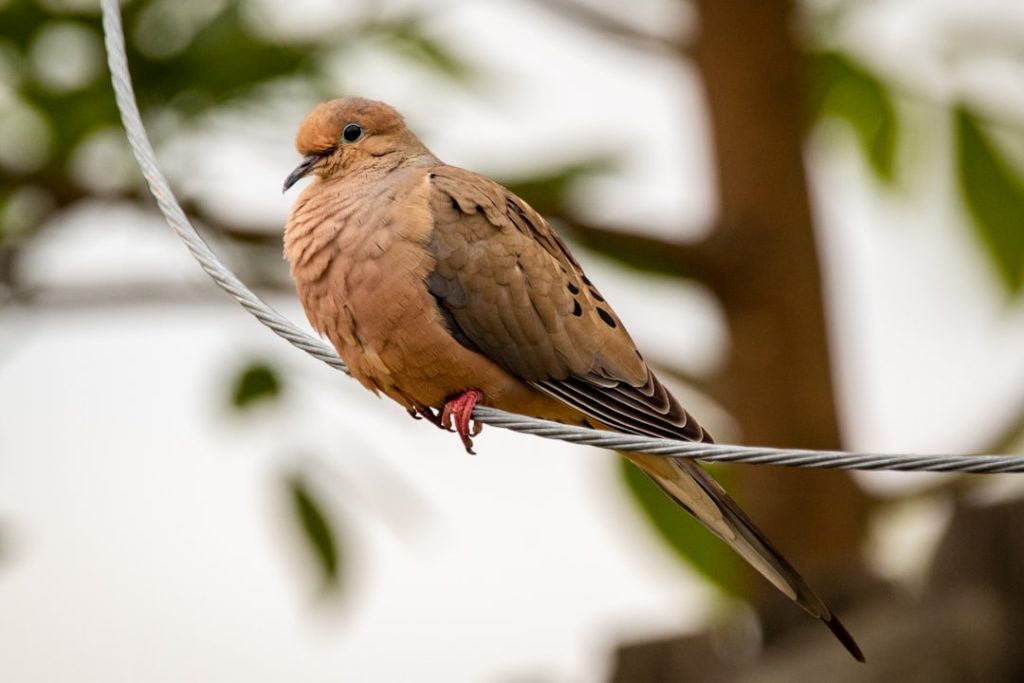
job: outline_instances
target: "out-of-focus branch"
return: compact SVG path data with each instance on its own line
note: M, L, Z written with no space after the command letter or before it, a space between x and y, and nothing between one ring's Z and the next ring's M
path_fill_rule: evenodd
M237 243L260 247L272 247L281 251L282 243L283 225L263 224L254 224L244 225L240 223L226 221L213 216L199 203L184 199L181 204L187 215L191 216L202 226L203 230L229 239Z
M141 185L128 192L102 196L96 195L68 180L64 175L47 171L24 175L11 173L0 169L0 187L35 186L44 188L53 204L41 223L34 230L42 229L50 217L84 200L94 199L134 204L142 208L151 208L152 201L146 189ZM201 204L193 201L182 201L184 210L210 231L240 243L280 247L283 225L244 225L219 219L210 214ZM4 270L0 263L0 274Z
M619 39L632 45L653 52L662 53L687 54L691 46L683 39L672 39L647 32L593 6L584 0L534 0L537 5L602 34Z
M549 216L559 222L562 234L576 244L590 249L630 267L651 273L690 278L704 282L714 281L716 270L711 253L706 249L703 242L687 243L650 236L615 227L598 225L579 220L573 216Z
M146 282L104 283L93 285L82 285L55 287L23 287L10 291L8 303L24 308L42 310L93 309L162 304L171 305L209 305L234 304L231 298L222 295L211 283L200 281L189 283L172 283L152 281ZM270 278L262 279L247 277L247 284L261 296L288 294L293 292L290 285Z
M16 252L14 248L5 246L0 246L0 289L13 287L14 276L15 270Z

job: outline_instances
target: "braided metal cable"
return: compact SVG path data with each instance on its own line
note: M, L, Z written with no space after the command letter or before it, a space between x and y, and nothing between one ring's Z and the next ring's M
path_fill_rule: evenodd
M600 431L511 414L494 408L479 406L473 411L473 418L485 424L543 437L604 448L663 456L695 458L703 461L781 465L809 468L987 473L1024 472L1024 457L985 455L911 455L856 453L707 444ZM328 345L304 332L260 299L221 262L189 221L160 170L139 113L128 68L118 0L101 0L107 56L117 103L132 151L164 217L208 275L246 310L283 339L331 366L348 374L348 368Z
M102 0L103 23L107 56L117 103L132 151L152 194L165 218L207 274L249 312L274 332L297 347L337 369L349 373L347 367L329 346L304 332L265 303L224 266L189 221L170 188L156 161L155 154L141 120L128 68L119 6L117 0Z

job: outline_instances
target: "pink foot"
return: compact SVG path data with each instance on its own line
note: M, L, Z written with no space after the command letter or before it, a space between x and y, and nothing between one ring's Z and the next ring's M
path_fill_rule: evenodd
M468 453L475 454L471 437L479 434L482 429L482 425L478 423L471 424L472 413L476 405L483 397L482 392L477 389L469 389L446 402L442 411L440 421L442 428L451 429L453 420L455 430L459 435Z

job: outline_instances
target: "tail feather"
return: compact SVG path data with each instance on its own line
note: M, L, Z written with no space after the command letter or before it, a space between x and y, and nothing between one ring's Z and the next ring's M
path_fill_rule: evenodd
M852 637L837 618L797 572L716 481L697 464L687 459L659 457L633 453L625 455L652 478L660 488L735 550L776 587L811 615L821 620L857 661L865 661L864 655Z

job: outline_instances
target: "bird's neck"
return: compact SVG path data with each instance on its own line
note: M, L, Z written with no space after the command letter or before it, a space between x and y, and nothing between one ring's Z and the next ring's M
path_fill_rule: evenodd
M370 157L359 159L357 164L353 164L353 168L344 168L341 174L337 174L343 183L346 179L359 178L360 182L371 182L383 179L394 173L405 169L435 166L442 163L431 153L424 148L411 152L406 149L396 149L391 151L381 152Z

